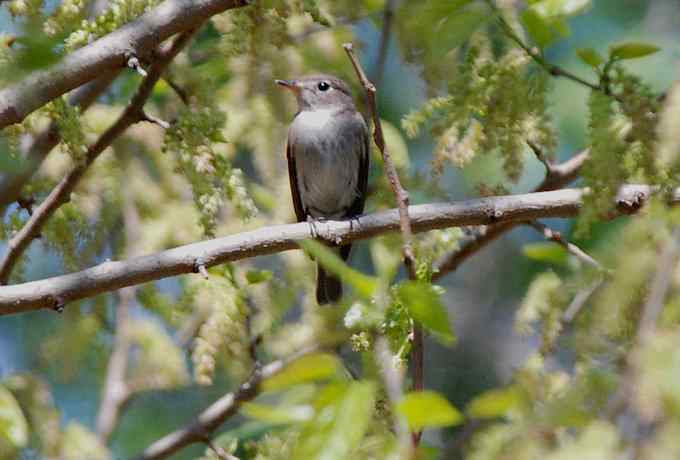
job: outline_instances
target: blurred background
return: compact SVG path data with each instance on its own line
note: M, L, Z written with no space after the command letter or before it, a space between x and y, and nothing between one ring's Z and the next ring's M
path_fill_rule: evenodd
M333 13L335 24L329 29L301 19L283 47L242 50L228 49L242 38L223 39L232 26L220 18L202 31L196 42L171 69L171 75L191 92L200 93L201 78L210 75L218 108L227 114L222 131L230 142L223 153L243 172L245 185L260 212L245 224L236 221L238 210L228 209L218 214L214 234L219 236L262 225L293 222L282 151L286 127L294 114L294 104L272 84L272 78L289 78L312 71L337 73L353 82L353 72L338 43L351 39L358 47L362 63L373 78L378 73L385 2L371 0L352 10L351 1L322 6ZM517 227L440 280L458 342L447 348L430 338L426 340L426 387L443 392L458 408L483 391L509 381L513 371L538 344L538 339L516 334L513 317L534 276L552 265L527 257L525 247L543 239L530 228ZM85 210L89 193L100 198L89 206L95 210L82 212L83 225L94 225L90 220L109 219L110 227L99 236L86 235L101 242L95 252L66 262L61 249L43 241L33 242L23 267L23 280L45 278L128 254L115 227L121 215L107 216L101 209L112 202L119 207L123 189L148 197L136 197L142 220L137 252L146 253L204 238L186 180L172 175L173 166L159 167L155 180L122 171L114 165L113 157L131 155L130 161L163 162L161 128L136 125L101 158L101 169L95 170L78 193ZM26 371L47 381L62 424L74 421L94 430L115 326L116 296L109 295L68 307L63 315L45 311L0 318L0 380ZM412 204L478 197L481 183L491 186L506 182L497 154L478 155L463 170L447 166L439 178L432 175L434 142L427 130L410 139L401 128L401 119L437 92L437 84L426 83L427 68L409 40L408 11L421 0L397 2L378 92L381 117L394 128L389 141L404 143ZM593 0L591 9L570 19L571 35L547 49L547 59L587 79L596 80L591 69L577 58L574 48L592 47L606 54L609 44L637 39L660 46L660 53L625 65L658 92L668 89L680 71L680 3L676 0ZM238 381L231 372L217 372L210 387L187 382L174 388L140 392L128 404L112 437L114 458L127 458L164 434L184 424ZM289 253L248 262L254 268L274 273L266 293L276 292L282 304L273 308L282 323L304 316L313 278L311 263L301 255ZM587 146L587 89L566 79L551 79L549 109L559 140L555 155L558 160L566 160ZM123 73L87 114L88 140L102 129L131 95L140 78L131 71ZM146 300L132 302L131 316L152 321L176 343L187 316L179 317L158 306L149 308ZM544 178L545 168L527 148L522 178L509 187L511 193L527 193ZM65 169L66 153L52 153L32 191L40 198ZM618 231L624 219L597 225L589 238L575 241L596 256L604 241ZM369 201L367 212L387 206L391 200L378 162L374 161L370 181L377 194ZM171 278L154 284L155 292L172 305L181 304L186 282ZM150 104L165 117L179 112L168 84L159 84ZM27 30L26 19L11 19L10 2L0 3L0 30L7 36ZM355 246L351 265L370 274L376 270L367 241ZM454 451L460 430L427 431L427 443ZM185 449L174 458L189 459L204 451L202 445ZM545 222L568 235L573 223L566 220ZM20 220L27 217L13 205L4 212L6 224L15 212ZM156 199L168 201L161 212L145 211ZM569 362L569 346L553 358ZM12 175L12 160L2 160L5 175ZM87 246L76 239L71 247L79 252ZM190 368L190 346L185 346L184 355ZM238 426L244 419L236 417L227 426ZM47 12L59 2L47 1ZM264 28L259 34L280 33ZM0 242L0 253L6 249L6 240ZM115 196L105 197L107 187Z

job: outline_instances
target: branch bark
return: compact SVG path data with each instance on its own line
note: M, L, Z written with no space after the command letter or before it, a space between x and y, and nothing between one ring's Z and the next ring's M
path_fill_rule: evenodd
M315 347L302 351L288 358L272 362L260 369L256 368L247 381L242 384L235 392L229 393L219 399L199 414L193 422L167 435L150 445L136 460L157 460L165 458L191 444L207 442L211 435L219 426L236 413L242 404L255 398L260 392L259 386L262 381L277 374L292 362L315 351Z
M112 73L125 67L130 56L149 57L159 44L177 33L195 28L214 15L230 9L247 5L246 0L167 0L162 3L136 20L97 40L90 44L71 53L55 65L47 69L33 73L21 82L0 91L0 128L20 122L29 114L51 100L100 76Z
M298 248L297 242L313 237L308 223L300 223L266 227L233 235L186 245L154 254L122 261L109 261L83 271L27 283L0 287L0 316L10 314L57 307L69 302L86 298L124 287L187 273L194 273L199 263L207 267L229 262ZM409 206L409 213L414 231L419 232L442 228L509 222L524 222L541 218L565 218L577 216L581 208L584 189L564 189L557 191L484 198L451 203L436 203ZM359 217L350 221L328 221L316 225L322 239L337 241L342 244L400 230L399 210L393 209ZM619 214L630 214L638 211L650 197L655 189L644 185L623 186L616 201ZM671 197L671 203L680 203L680 188Z
M130 126L147 118L143 108L156 83L171 61L188 42L194 34L195 28L178 35L170 47L160 52L148 71L148 75L143 81L129 104L113 125L107 129L91 147L86 152L85 159L66 175L35 211L23 227L10 240L6 251L0 263L0 284L6 284L11 274L12 270L19 258L56 210L68 201L72 192L89 167L102 152L119 136Z

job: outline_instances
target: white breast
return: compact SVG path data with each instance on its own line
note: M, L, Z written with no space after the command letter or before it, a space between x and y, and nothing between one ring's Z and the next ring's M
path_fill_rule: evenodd
M308 111L303 111L298 114L295 119L295 124L306 130L314 131L319 129L323 129L326 124L330 121L335 111L336 110L324 109Z

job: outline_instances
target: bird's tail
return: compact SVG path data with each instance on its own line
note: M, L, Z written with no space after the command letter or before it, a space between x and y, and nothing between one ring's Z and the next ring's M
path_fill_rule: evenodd
M321 305L338 302L342 295L342 284L340 279L336 275L330 274L324 270L321 266L317 264L317 278L316 293L317 303ZM339 256L344 260L348 259L351 247L350 245L345 245L338 248Z
M317 303L321 305L338 302L342 295L342 287L341 280L337 277L328 273L319 265L317 265L317 278L316 293Z

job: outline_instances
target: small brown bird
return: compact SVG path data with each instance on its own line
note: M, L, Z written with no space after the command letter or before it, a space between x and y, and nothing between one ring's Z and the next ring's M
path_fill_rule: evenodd
M363 212L366 197L369 166L369 137L367 125L362 115L357 111L349 87L341 79L328 75L313 75L294 80L276 80L276 83L292 91L297 99L298 111L289 129L286 151L293 204L298 222L331 219L343 219L355 217ZM336 276L327 273L318 265L316 295L319 305L338 301L342 294L342 284ZM351 245L343 245L338 248L339 256L345 261L349 257Z

